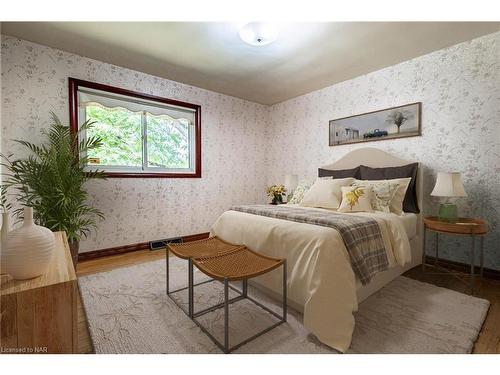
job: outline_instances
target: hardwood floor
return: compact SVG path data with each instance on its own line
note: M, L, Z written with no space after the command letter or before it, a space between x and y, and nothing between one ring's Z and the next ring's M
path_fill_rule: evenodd
M491 304L487 317L474 348L473 353L488 354L500 354L500 280L483 279L477 281L475 295L482 298L489 300ZM148 250L143 250L124 254L116 255L80 262L77 267L77 276L82 276L95 273L108 271L118 268L155 260L164 259L166 253L160 250L152 252ZM436 275L424 274L419 266L405 273L405 276L461 292L467 293L468 289L465 285L454 277L445 275ZM82 304L80 297L78 300L78 329L79 353L92 353L93 350L84 310Z

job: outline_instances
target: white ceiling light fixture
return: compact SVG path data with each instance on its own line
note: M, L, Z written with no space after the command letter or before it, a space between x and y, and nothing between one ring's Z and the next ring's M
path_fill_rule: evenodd
M278 25L272 23L256 22L251 22L242 26L239 31L239 36L244 42L253 46L264 46L269 44L275 41L279 34L279 29Z

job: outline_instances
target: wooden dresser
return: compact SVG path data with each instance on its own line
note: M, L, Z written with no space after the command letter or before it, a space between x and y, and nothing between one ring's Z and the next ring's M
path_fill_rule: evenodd
M46 274L33 279L17 281L6 275L1 275L1 296L0 337L0 353L77 353L77 301L78 293L77 280L65 232L55 232L56 245L50 268Z

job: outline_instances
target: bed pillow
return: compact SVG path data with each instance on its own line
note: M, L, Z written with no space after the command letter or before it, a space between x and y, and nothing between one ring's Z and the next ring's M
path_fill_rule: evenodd
M411 178L410 182L403 201L403 211L405 212L420 213L417 201L416 182L418 167L418 162L398 167L373 168L361 165L360 168L360 180L386 180L398 178Z
M286 203L291 204L299 204L302 200L304 196L305 193L310 189L314 182L310 180L301 180L294 191L293 190L292 198Z
M399 188L406 190L406 186L402 186L396 181L381 180L379 181L356 180L351 186L360 187L372 186L373 192L371 202L372 209L375 211L379 211L388 213L391 212L391 207L398 191ZM397 202L395 202L395 207L392 209L395 213L402 214L402 201L404 198L404 193L398 196Z
M394 195L391 202L389 207L390 211L400 216L403 212L403 204L406 193L409 185L412 179L408 177L409 178L405 178L386 180L355 180L354 183L358 182L374 186L372 185L387 183L398 184L399 186ZM376 198L372 198L372 202L373 200Z
M359 172L360 168L359 166L357 167L352 169L338 170L331 170L319 168L318 171L318 177L330 177L334 179L345 178L351 177L354 178L359 178Z
M372 186L368 185L363 187L357 186L350 186L341 188L342 194L342 199L338 212L373 212L372 208L371 203L373 191L372 190Z
M300 203L301 206L333 209L337 209L339 207L342 196L341 188L350 185L354 182L354 178L336 179L324 179L318 178L311 188L304 194L304 197Z

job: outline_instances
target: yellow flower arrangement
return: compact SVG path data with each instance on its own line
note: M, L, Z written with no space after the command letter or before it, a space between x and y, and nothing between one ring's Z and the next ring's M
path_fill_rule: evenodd
M286 188L281 184L276 184L278 185L273 185L267 188L267 195L268 197L273 199L273 204L281 203L282 201L282 197L285 193L286 192Z

